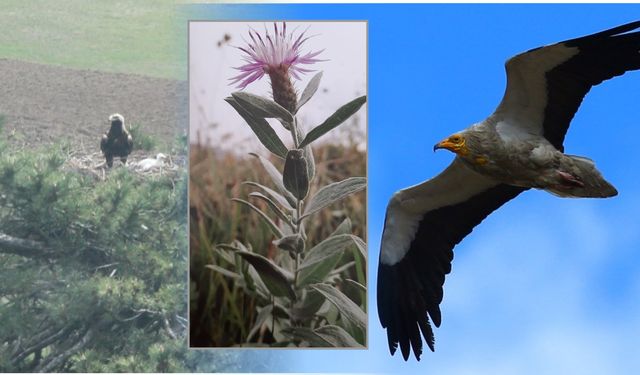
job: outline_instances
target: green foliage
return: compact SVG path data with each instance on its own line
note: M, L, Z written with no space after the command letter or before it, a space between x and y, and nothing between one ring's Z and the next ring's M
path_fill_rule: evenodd
M257 253L267 256L275 251L274 236L269 228L255 211L232 201L234 197L250 195L252 191L260 191L282 206L287 207L287 200L277 201L265 188L275 193L274 183L257 158L244 159L228 154L221 155L210 149L192 145L190 156L191 254L190 263L191 291L190 296L191 344L197 346L230 346L245 342L258 317L258 312L255 306L263 298L253 292L245 290L243 282L211 270L207 265L217 265L226 270L231 269L235 261L231 251L221 251L216 245L232 242L236 239ZM348 232L361 237L365 234L366 204L362 194L348 196L328 209L320 210L312 215L314 225L306 227L307 243L317 244L330 235L339 227L348 228ZM315 195L319 185L325 185L355 175L363 175L366 169L365 154L352 145L348 147L322 144L315 148L318 172L311 187L310 194ZM341 280L354 279L366 284L365 267L361 257L355 257L353 248L344 252L341 264L348 267L339 273ZM252 336L249 345L260 345L259 340L268 341L271 337L268 332L262 336ZM253 203L267 212L270 206L250 197ZM314 309L314 298L308 298L306 312ZM345 212L349 212L349 223L342 223L346 220ZM282 167L276 159L272 161ZM365 300L361 296L358 303Z
M310 144L331 130L332 130L341 124L359 110L366 101L366 96L361 96L344 105L322 123L310 131L300 144L299 147L304 147Z
M65 164L68 147L52 146L45 150L9 152L5 145L0 145L0 285L0 370L13 372L38 371L124 372L211 371L219 368L201 356L197 358L186 349L186 298L185 277L187 242L186 233L186 173L175 182L167 177L139 177L123 167L109 171L104 182L83 174Z
M156 140L152 137L143 131L140 124L130 124L129 131L133 139L133 146L134 150L153 151L156 147Z
M317 72L307 85L302 93L298 102L297 110L298 110L311 99L316 92L319 86L322 76L323 72Z
M330 236L319 243L309 242L306 227L312 228L318 224L309 216L342 200L366 187L366 178L348 178L310 192L316 172L316 160L309 145L322 135L341 124L364 104L367 98L361 97L344 106L304 137L296 118L272 100L241 92L226 99L247 122L263 145L277 157L285 157L284 167L278 168L268 160L256 155L275 191L259 182L247 182L248 186L258 188L261 192L251 192L248 197L256 198L263 206L259 207L245 200L232 198L258 214L274 236L269 242L258 244L258 249L268 247L263 256L254 252L240 241L218 245L207 243L205 251L217 254L218 263L209 264L208 269L222 276L222 289L241 290L243 295L252 297L248 310L254 313L249 315L233 309L228 313L236 318L235 326L239 328L230 344L250 345L260 343L275 346L364 346L366 341L366 281L363 269L366 262L365 242L352 233L351 220L345 219ZM292 141L302 147L287 150L265 118L278 117L284 126L291 131ZM305 91L303 104L313 97L322 75L316 75ZM354 283L363 287L353 298L339 290ZM201 300L196 284L191 292L196 296L195 305ZM355 267L356 282L348 278ZM198 242L202 246L207 240L201 237ZM222 306L236 307L232 302ZM249 317L249 325L241 323ZM271 219L269 214L275 214L275 219Z

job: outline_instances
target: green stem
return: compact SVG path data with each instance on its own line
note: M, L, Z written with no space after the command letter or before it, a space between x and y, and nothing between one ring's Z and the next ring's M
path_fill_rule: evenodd
M302 235L300 232L301 226L301 220L300 220L302 208L302 201L299 199L297 199L296 208L295 229L295 233ZM299 144L298 140L297 129L297 118L294 116L293 120L290 127L295 147L297 149ZM298 276L298 271L300 263L300 253L296 253L296 261L294 273L294 289L297 284Z
M297 121L295 117L294 116L294 120L290 123L290 129L292 136L295 148L296 149L298 149L299 141L298 142L297 131Z
M298 199L297 201L296 208L295 233L298 234L302 235L300 232L301 226L301 222L300 218L301 216L301 211L302 201ZM300 263L300 253L296 253L296 260L294 276L294 288L296 284L297 285L299 267Z
M272 335L276 336L275 335L275 298L276 297L272 296L272 313L271 311L272 317Z

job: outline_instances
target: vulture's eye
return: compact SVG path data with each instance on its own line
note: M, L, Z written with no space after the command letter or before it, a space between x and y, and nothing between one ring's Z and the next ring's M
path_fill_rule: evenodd
M459 143L461 141L461 137L459 136L452 136L451 138L450 136L450 141L454 143Z

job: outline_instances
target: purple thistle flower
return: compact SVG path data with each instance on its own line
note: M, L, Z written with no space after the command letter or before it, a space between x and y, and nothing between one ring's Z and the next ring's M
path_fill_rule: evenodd
M265 73L270 74L275 71L284 69L296 79L301 79L299 74L313 71L300 66L307 65L326 60L315 59L323 50L302 54L301 49L304 42L311 37L305 37L306 30L293 39L295 31L287 34L286 25L284 21L280 30L275 22L273 35L265 28L264 38L253 28L248 32L252 42L247 42L247 48L237 47L247 55L242 58L247 64L234 68L242 72L231 79L231 85L237 84L238 88L243 89L251 83L263 77Z
M231 85L237 85L238 89L243 89L251 83L262 78L266 73L270 76L274 100L294 113L297 100L294 89L289 76L299 80L301 74L313 71L302 67L304 65L310 65L324 60L315 58L324 50L303 54L301 48L305 41L311 38L305 36L306 30L295 37L295 30L287 34L286 22L283 22L280 29L275 21L272 35L266 28L263 37L255 29L250 29L249 34L251 41L245 41L247 47L236 47L246 54L242 59L247 64L234 68L242 72L236 76L231 78Z

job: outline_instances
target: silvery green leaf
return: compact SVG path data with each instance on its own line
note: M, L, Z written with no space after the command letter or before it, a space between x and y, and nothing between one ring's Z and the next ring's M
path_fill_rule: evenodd
M288 307L284 307L283 304L278 302L279 301L283 299L277 298L276 297L274 304L275 305L273 311L274 316L277 318L285 319L289 319L290 318L289 309ZM290 305L289 301L286 302L288 306Z
M333 183L323 187L312 197L311 197L306 206L302 218L310 215L329 205L342 199L351 194L366 188L366 178L362 177L351 177L339 182Z
M283 328L282 325L278 319L276 319L272 321L268 321L268 326L270 329L274 339L276 342L280 342L285 340L285 336L282 333Z
M319 86L319 84L323 74L323 72L318 72L309 82L302 94L298 103L296 112L313 97Z
M289 327L282 330L284 334L294 340L302 342L306 342L310 347L332 347L331 343L315 332L309 328L305 327Z
M246 270L243 274L244 279L248 286L250 291L254 291L261 297L266 300L271 299L269 290L254 267L251 267L248 263L244 262L243 263L245 266Z
M269 207L284 223L288 224L289 228L293 231L294 227L292 223L290 218L278 207L278 205L269 198L262 194L258 192L253 192L248 195L251 197L259 199L265 202Z
M314 330L315 333L320 336L327 341L334 347L363 347L363 345L359 344L349 333L342 328L338 326L334 325L325 325Z
M362 329L352 322L347 320L340 320L340 326L346 331L358 342L364 344L366 340L366 330Z
M257 281L262 284L262 293L264 296L268 296L268 291L262 282L259 278L255 269L251 267L247 262L243 261L241 256L237 252L233 254L236 258L236 267L240 269L248 291L255 292L260 295L260 291L258 291Z
M287 148L277 135L275 131L271 126L264 118L256 117L250 113L235 100L231 98L224 99L236 110L247 123L260 141L268 150L279 157L284 158L287 152Z
M256 182L248 181L242 183L244 184L256 187L264 191L267 195L278 203L282 207L290 211L294 209L294 207L292 207L284 196L269 188Z
M250 155L255 156L259 161L277 188L282 194L285 198L291 207L296 207L297 201L295 197L284 187L283 180L283 176L269 160L259 155L254 153L250 153Z
M246 340L248 343L251 339L260 329L271 316L272 315L273 305L269 304L258 309L258 314L256 320L247 337Z
M312 181L315 175L315 160L313 152L310 145L308 145L303 148L304 156L307 161L307 166L309 181ZM297 142L299 144L303 140L305 135L303 130L297 124L297 119L296 122L296 128L295 126Z
M254 117L265 118L279 118L284 120L289 123L293 122L293 116L289 111L274 101L264 97L246 92L238 92L232 93L232 97L244 108L251 113Z
M338 324L340 319L340 312L335 305L327 300L325 304L323 304L322 308L319 310L318 315L324 317L329 324ZM348 324L352 325L346 320L341 324Z
M333 236L343 234L351 234L352 232L352 225L351 221L349 217L346 217L336 228L332 234L329 236Z
M238 198L233 198L230 200L241 203L247 206L253 210L256 211L269 227L275 236L282 237L284 234L278 227L267 215L258 208L249 202Z
M304 240L307 241L308 239L308 237L306 231L306 225L304 221L300 221L299 224L299 232L301 232Z
M365 242L359 237L355 236L352 236L357 249L359 250L361 256L366 260L367 258L367 246Z
M355 99L341 107L321 124L314 128L308 133L303 141L299 146L301 148L310 144L317 139L342 123L352 115L357 112L366 101L366 96L362 96Z
M366 294L366 287L363 285L354 280L350 279L345 279L345 283L350 285L354 287L356 289L361 292L365 292Z
M238 279L242 276L234 272L228 270L216 265L205 265L206 268L208 268L225 276L234 279Z
M305 242L300 234L295 234L283 237L272 242L279 248L293 253L300 253L304 251Z
M303 154L307 161L307 170L309 178L308 178L310 182L312 181L315 176L315 158L310 145L309 145L303 148Z
M234 260L233 255L228 252L223 250L229 250L234 251L234 252L238 250L238 248L231 245L224 244L220 244L215 247L214 246L214 251L225 261L230 264L235 264Z
M241 241L235 240L233 242L234 247L235 246L242 251L246 251L251 252L252 250L251 245L245 246Z
M302 150L296 149L292 149L287 152L283 174L283 183L285 188L300 200L304 199L308 193L309 185L309 179L306 159Z
M363 310L345 295L333 286L326 284L314 284L310 286L315 289L326 297L328 301L332 303L339 311L342 317L352 323L360 329L364 331L366 330L366 315Z
M292 273L296 270L295 262L297 257L297 253L294 253L290 251L285 251L283 252L277 252L275 255L274 260L279 266L292 272Z
M233 251L242 250L245 250L238 246L239 242L240 241L234 241L233 243L229 244L219 244L215 246L222 249Z
M333 283L334 279L338 279L341 274L351 268L355 266L356 263L354 261L350 261L348 262L343 264L331 271L331 272L327 277L327 281Z
M303 298L295 303L292 310L292 317L298 320L304 320L312 318L318 311L326 301L325 297L314 289L305 289L304 292Z
M362 303L366 297L366 287L363 285L353 280L349 279L345 279L342 283L342 289L347 296L353 301L357 304L362 305Z
M304 260L300 266L297 281L297 286L303 286L312 283L324 282L325 278L335 267L342 256L345 248L354 243L354 236L349 234L342 234L344 235L333 236L326 239L309 250Z
M279 267L268 259L258 254L243 251L239 251L238 254L254 267L267 288L273 296L280 297L288 297L291 299L295 299L295 293L292 287L293 281L293 275L289 272Z

